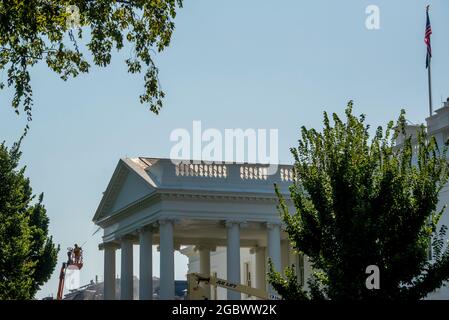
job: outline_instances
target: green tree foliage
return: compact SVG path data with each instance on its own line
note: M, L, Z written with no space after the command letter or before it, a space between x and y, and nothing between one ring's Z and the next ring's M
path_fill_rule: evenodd
M3 142L0 146L0 299L31 299L39 289L50 277L57 262L57 254L59 250L48 235L48 228L49 222L43 202L42 193L34 203L29 179L24 176L25 168L18 169L18 163L21 155L18 143L8 150Z
M281 216L294 249L308 256L313 269L313 276L309 282L310 288L307 293L295 283L296 275L290 271L283 276L271 268L269 278L272 285L286 299L339 299L352 300L365 299L418 300L440 287L449 277L449 254L444 241L446 226L439 227L439 221L444 209L437 210L439 193L448 180L447 146L438 146L434 137L427 137L423 126L415 138L406 135L405 114L403 110L397 123L390 122L385 132L380 126L371 140L364 116L357 117L352 114L352 101L346 109L346 122L334 114L332 124L326 112L324 116L324 128L322 132L303 127L298 147L291 150L295 160L294 166L296 181L290 188L292 204L296 208L294 213L289 212L289 203L278 193ZM380 289L366 289L366 267L374 264L380 269ZM395 140L404 137L403 145L396 146ZM429 258L429 248L433 250L433 258Z
M159 113L164 95L158 81L158 69L153 60L154 52L162 50L169 45L174 27L173 19L176 15L176 9L182 6L182 0L34 0L30 1L18 0L0 1L0 70L7 70L6 83L0 83L0 89L6 85L14 88L15 94L12 100L12 107L18 112L22 104L30 122L31 118L32 96L30 69L39 62L43 61L64 80L89 71L90 66L78 44L83 37L83 33L90 32L85 52L91 54L95 65L105 67L111 63L111 53L113 49L121 50L127 42L131 45L130 56L125 60L129 73L141 73L144 67L144 91L140 96L141 103L148 103L152 112Z

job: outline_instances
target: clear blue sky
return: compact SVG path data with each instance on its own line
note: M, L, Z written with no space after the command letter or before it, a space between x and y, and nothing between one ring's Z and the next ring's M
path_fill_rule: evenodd
M409 120L416 123L422 122L428 114L424 35L426 3L432 4L434 105L438 108L441 96L449 97L449 0L403 0L289 1L231 0L226 1L186 0L176 19L176 28L170 48L157 57L162 85L167 94L162 114L156 117L137 101L142 88L142 78L128 75L122 61L129 51L115 55L112 65L106 69L93 68L91 73L65 83L43 66L36 67L33 73L33 85L35 96L34 117L29 135L24 142L22 164L26 165L35 193L44 192L46 205L51 221L50 232L62 248L55 274L37 297L56 293L58 269L68 246L90 239L85 246L85 267L82 271L82 284L98 275L102 277L103 257L97 248L101 236L89 237L95 229L91 219L119 158L127 156L168 157L170 149L169 133L176 128L192 128L192 120L201 120L205 128L279 128L280 162L291 162L288 147L296 145L299 126L321 127L323 110L342 112L348 100L355 99L355 112L366 114L368 122L374 126L382 125L397 117L401 108L406 108ZM24 116L17 117L7 105L9 96L2 92L0 114L0 138L11 144L21 133L24 123ZM380 6L380 30L370 31L365 28L365 7L372 4ZM186 260L178 256L176 260L176 277L181 279L186 269ZM158 258L155 256L155 275L159 274Z

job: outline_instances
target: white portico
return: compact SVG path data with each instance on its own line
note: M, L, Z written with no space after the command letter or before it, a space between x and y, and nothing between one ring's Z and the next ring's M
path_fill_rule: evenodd
M228 280L241 283L240 253L242 248L248 248L255 254L256 268L256 277L253 285L262 288L266 287L265 274L267 257L271 258L275 267L279 270L283 266L282 255L289 252L288 245L283 251L286 237L282 231L278 212L276 211L277 200L274 190L274 182L278 185L282 193L288 198L288 187L292 182L293 174L291 166L280 165L276 174L268 175L268 166L253 164L227 164L183 163L175 164L169 159L141 158L120 159L93 219L96 224L104 229L103 242L99 246L104 252L104 299L115 299L115 284L116 262L121 264L121 282L120 299L133 299L133 245L139 245L139 299L151 299L153 291L152 285L153 271L152 251L154 245L159 245L160 255L160 299L170 299L174 298L174 252L184 246L191 246L199 255L200 273L211 274L211 254L219 247L226 247L226 276ZM228 291L227 295L228 299L240 299L240 293ZM121 261L116 261L116 250L121 250Z

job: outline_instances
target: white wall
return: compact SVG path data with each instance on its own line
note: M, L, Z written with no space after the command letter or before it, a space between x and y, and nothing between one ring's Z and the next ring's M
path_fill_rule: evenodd
M428 295L427 299L432 300L449 300L449 288L447 284L442 287L434 292ZM437 210L441 210L444 205L449 205L449 185L446 185L440 193L440 197L438 207L437 205ZM446 208L445 212L441 218L438 229L443 225L447 226L449 229L449 210ZM449 239L449 230L447 235L446 233L446 238ZM447 243L446 246L447 248Z

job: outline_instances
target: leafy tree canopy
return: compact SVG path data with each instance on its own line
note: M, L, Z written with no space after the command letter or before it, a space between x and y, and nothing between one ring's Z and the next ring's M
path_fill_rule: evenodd
M9 151L3 142L0 146L0 268L0 300L7 299L31 299L39 289L50 277L56 265L59 248L56 248L48 231L49 222L43 202L42 193L35 202L29 180L24 176L25 168L18 169L18 164L21 154L17 143Z
M448 180L447 146L438 145L434 137L428 137L423 126L416 137L406 135L405 114L403 110L397 123L390 122L385 131L380 126L371 140L364 116L357 117L352 114L352 101L346 109L346 121L333 114L333 124L327 114L324 114L324 128L322 132L303 127L298 147L291 150L295 160L294 168L296 180L290 189L295 212L289 212L289 204L279 195L281 216L294 249L308 256L313 269L313 276L309 283L309 290L305 291L298 283L293 269L288 269L284 276L274 270L270 272L270 283L285 299L343 299L347 300L370 299L411 300L421 299L442 285L449 277L449 252L445 243L446 228L438 223L445 208L437 209L439 193ZM366 268L371 265L378 266L380 273L380 289L368 289ZM404 138L402 145L395 145L398 138ZM432 259L428 256L431 247Z
M7 70L6 82L0 82L0 88L12 87L15 93L11 103L17 114L22 105L30 121L32 115L31 111L33 102L30 73L30 69L39 62L43 61L64 80L89 71L90 65L76 44L83 38L83 32L91 32L86 47L93 57L93 63L98 66L107 67L111 61L111 52L114 48L120 51L128 41L133 48L131 55L125 60L129 73L144 73L144 91L140 96L140 102L148 104L151 111L157 114L162 106L163 93L158 82L158 69L153 60L154 50L161 51L170 44L177 8L182 6L182 0L33 0L29 1L19 0L9 0L0 2L0 70Z

